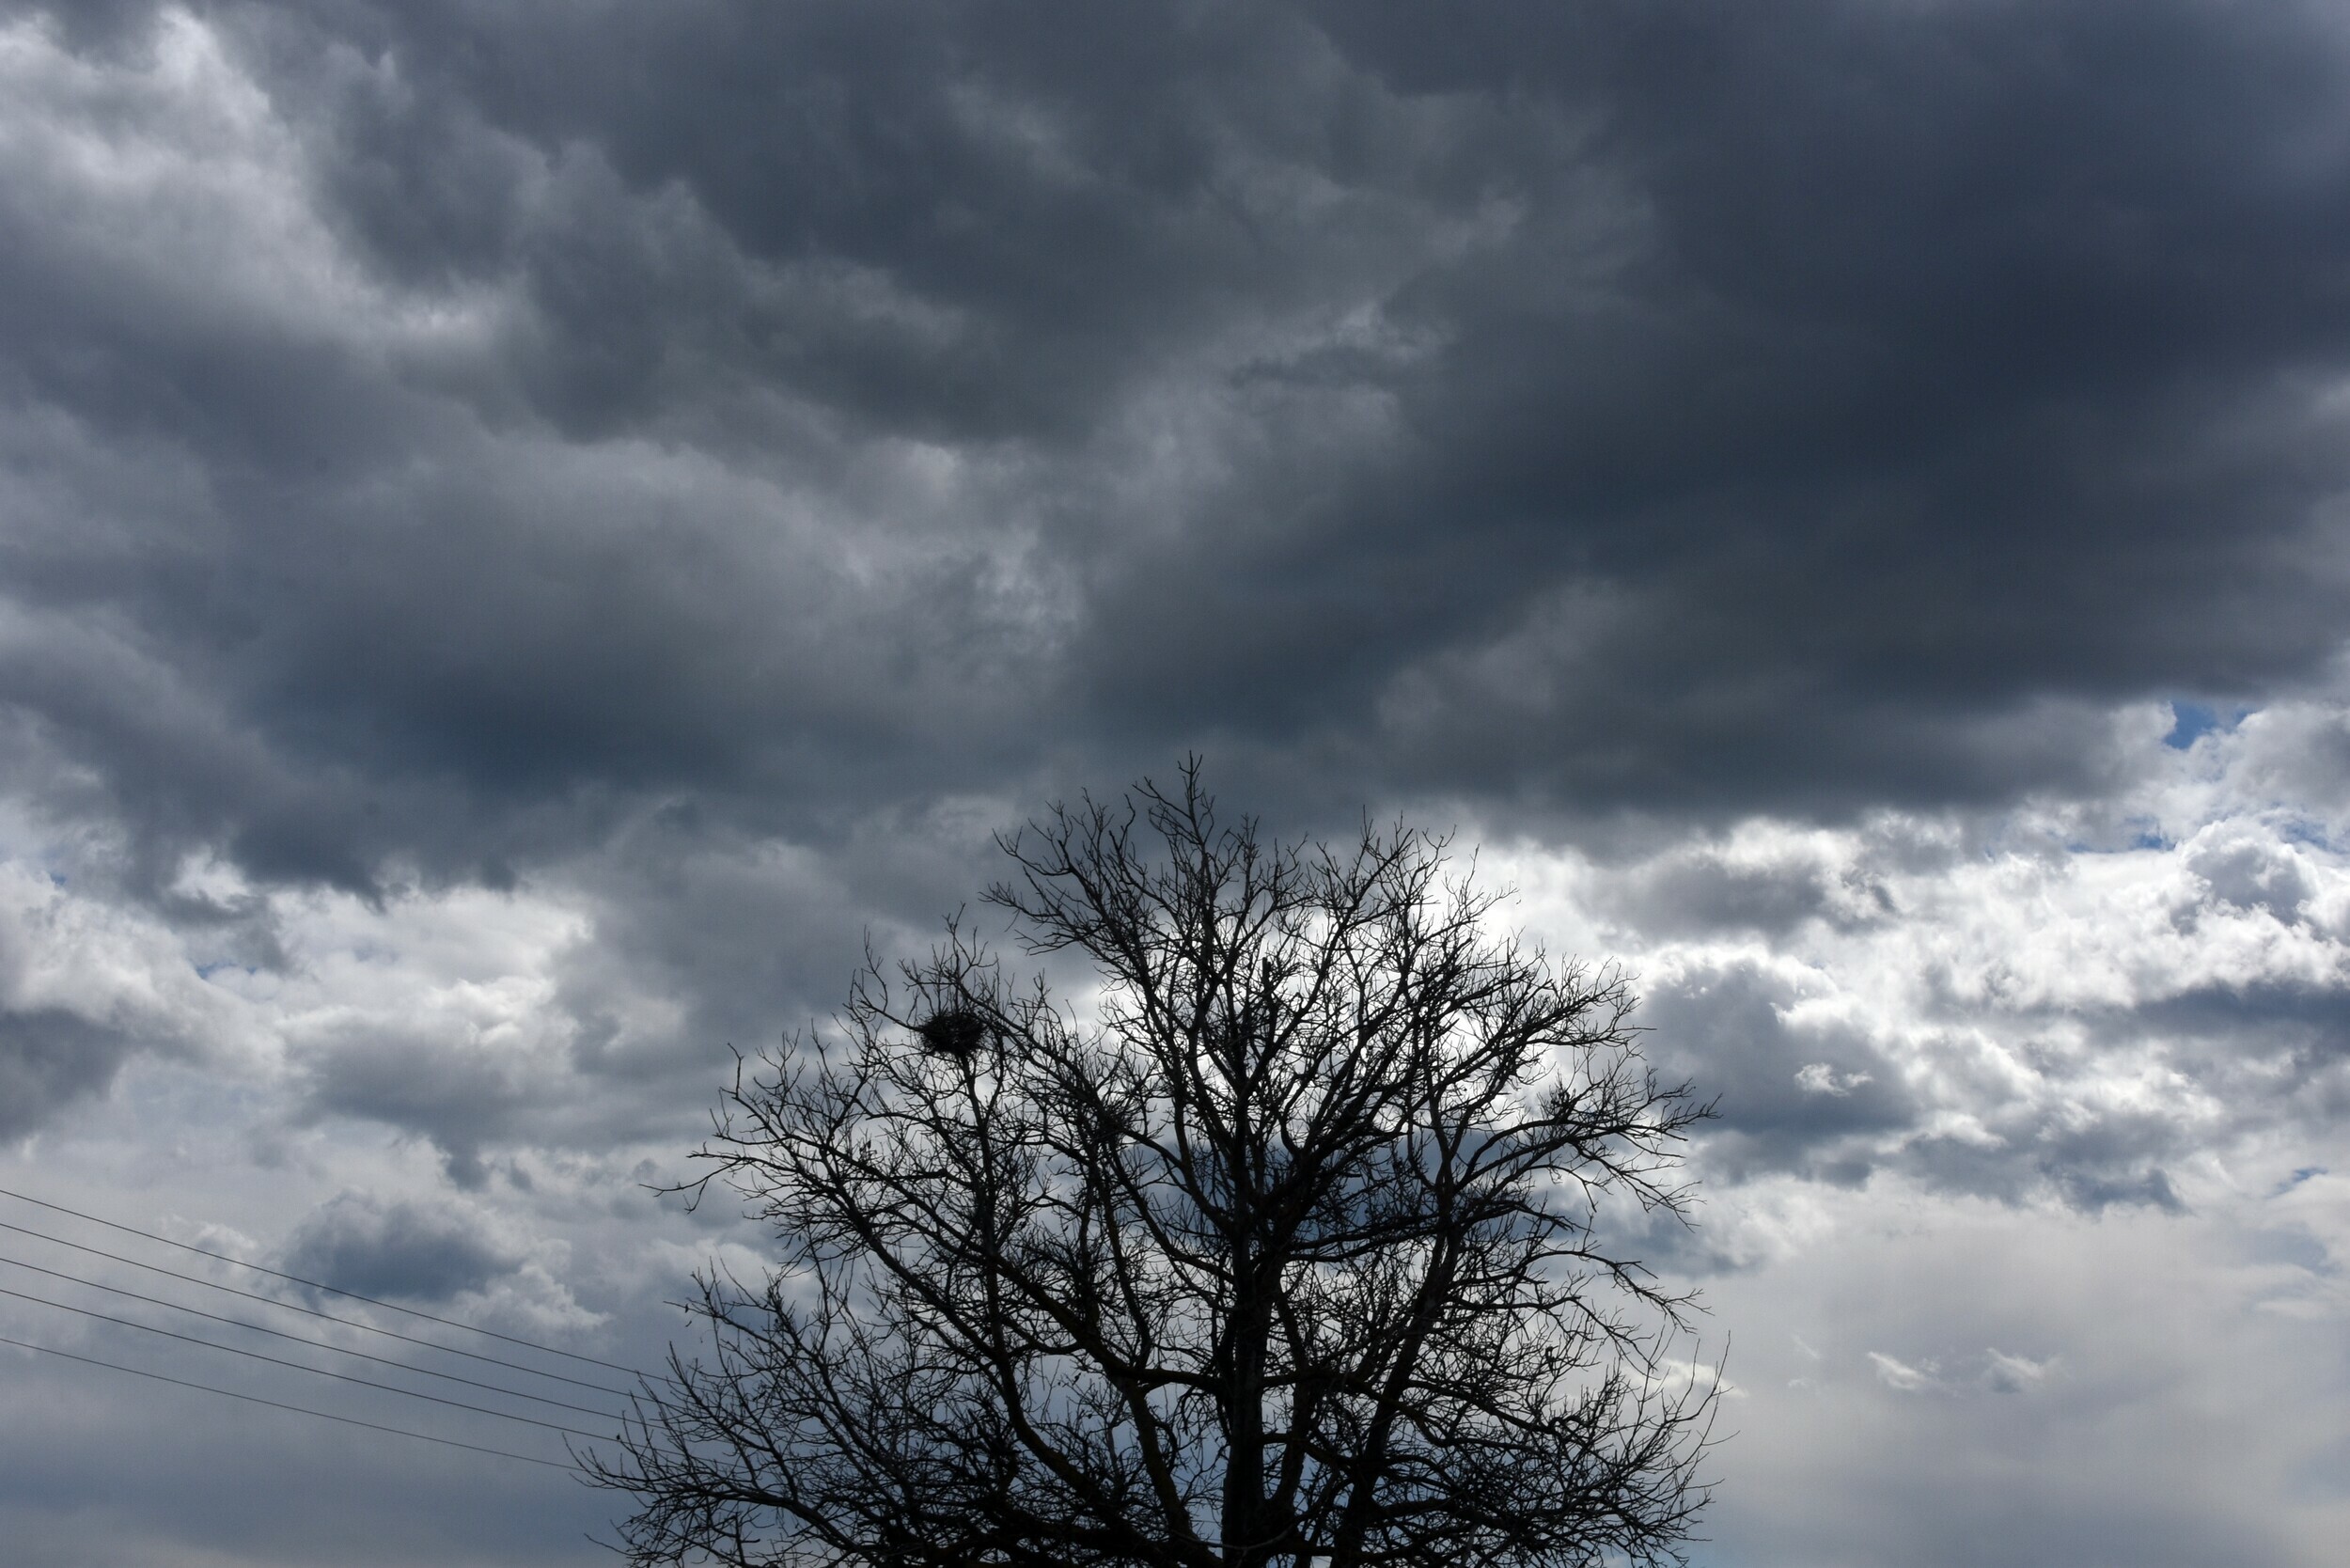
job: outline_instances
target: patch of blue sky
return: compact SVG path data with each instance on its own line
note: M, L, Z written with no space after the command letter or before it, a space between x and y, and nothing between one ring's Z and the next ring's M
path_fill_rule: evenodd
M2150 851L2168 852L2177 847L2177 840L2164 831L2158 818L2143 814L2133 814L2120 820L2118 835L2098 839L2068 838L2061 843L2066 854L2077 855L2117 855Z
M2271 1196L2282 1196L2316 1177L2329 1174L2327 1167L2312 1165L2295 1169L2287 1179L2279 1184Z
M2205 734L2232 732L2253 710L2247 706L2219 707L2201 702L2173 699L2170 704L2173 716L2173 728L2163 737L2163 745L2173 749L2187 750Z
M2278 823L2276 830L2284 841L2336 854L2342 853L2342 846L2335 837L2330 823L2316 816L2296 812L2283 817Z

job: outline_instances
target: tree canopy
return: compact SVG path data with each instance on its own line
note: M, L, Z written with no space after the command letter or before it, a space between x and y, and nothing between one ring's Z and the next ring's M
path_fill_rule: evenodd
M1674 1560L1705 1495L1697 1476L1716 1398L1706 1372L1682 1360L1692 1307L1633 1255L1637 1215L1686 1217L1682 1144L1706 1108L1645 1065L1621 973L1558 959L1495 927L1496 903L1433 835L1369 825L1343 846L1269 839L1252 819L1222 822L1192 762L1176 788L1057 807L1003 843L1013 871L988 893L1032 958L1089 964L1092 983L1064 997L1040 975L1016 980L959 918L926 962L868 967L836 1023L740 1070L702 1156L766 1225L779 1251L765 1278L698 1277L704 1348L672 1350L669 1383L648 1387L619 1457L589 1462L601 1482L636 1495L620 1544L635 1562L1052 1568L1642 1564Z

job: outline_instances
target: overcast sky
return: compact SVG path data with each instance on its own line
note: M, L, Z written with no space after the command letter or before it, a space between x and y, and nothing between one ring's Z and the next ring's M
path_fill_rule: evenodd
M1704 1291L1731 1384L1703 1568L2321 1568L2350 1523L2350 11L2295 0L1532 0L1449 4L899 4L886 0L423 0L0 5L0 1186L628 1366L657 1358L689 1268L716 1254L756 1268L758 1234L645 1190L680 1173L732 1059L835 1008L863 949L911 952L997 871L991 836L1058 798L1206 757L1212 786L1286 837L1395 815L1457 832L1528 933L1637 974L1650 1051L1719 1098L1699 1230L1657 1256ZM560 1476L0 1348L0 1556L71 1568L585 1566L616 1503ZM216 1367L200 1352L0 1297L0 1334L524 1452L561 1454L551 1435ZM0 1197L0 1220L127 1252L138 1245ZM0 1231L0 1257L92 1271L98 1261Z

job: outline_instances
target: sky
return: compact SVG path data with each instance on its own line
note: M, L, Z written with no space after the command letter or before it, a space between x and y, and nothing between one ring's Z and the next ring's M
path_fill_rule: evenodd
M915 954L1002 869L993 838L1058 800L1205 760L1211 788L1280 837L1350 833L1365 813L1453 832L1515 930L1635 976L1651 1058L1716 1098L1694 1231L1652 1238L1658 1268L1702 1292L1725 1385L1700 1568L2320 1568L2350 1521L2350 11L2298 0L1463 0L1459 5L421 0L0 5L0 1188L621 1367L657 1360L696 1265L760 1266L758 1231L652 1190L681 1178L734 1060L832 1013L863 954ZM0 1347L0 1542L54 1568L592 1564L619 1501L561 1474ZM0 1336L509 1451L561 1457L558 1436L227 1360L20 1297L130 1308L1 1265ZM0 1258L264 1312L25 1231L275 1291L268 1278L0 1197ZM299 1290L284 1298L395 1328L418 1320Z

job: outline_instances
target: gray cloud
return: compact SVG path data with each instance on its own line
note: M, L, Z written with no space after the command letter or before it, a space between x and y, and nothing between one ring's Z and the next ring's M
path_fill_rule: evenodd
M52 1112L75 1100L103 1092L125 1059L142 1043L125 1032L58 1007L0 1012L0 1140L18 1137L42 1124Z
M532 1106L561 1096L568 1085L524 1057L440 1039L369 1034L337 1042L308 1057L304 1068L308 1115L357 1117L381 1121L429 1139L440 1152L450 1179L467 1189L479 1187L488 1175L482 1157L484 1140L513 1136L520 1118Z
M493 1237L478 1216L446 1204L429 1208L401 1200L384 1204L356 1194L343 1193L312 1212L293 1233L283 1255L287 1270L349 1292L411 1301L444 1302L462 1294L482 1292L492 1281L519 1268L523 1258Z
M0 849L11 882L0 1014L0 1141L108 1178L131 1213L176 1171L322 1278L425 1301L482 1294L546 1325L651 1352L695 1249L746 1240L714 1210L675 1231L639 1184L671 1178L730 1058L830 1010L864 950L913 951L993 873L989 837L1056 795L1117 785L1200 746L1220 790L1282 832L1346 830L1361 808L1470 823L1574 883L1546 917L1647 972L1655 1053L1723 1104L1700 1161L1734 1224L1668 1257L1794 1325L1806 1213L1837 1213L1849 1332L1820 1384L1845 1426L1758 1393L1848 1481L1832 1526L1747 1503L1719 1561L1888 1561L1930 1517L1954 1561L2194 1560L2232 1538L2248 1561L2321 1561L2145 1450L2066 1485L1985 1469L1937 1492L1901 1458L1926 1427L1958 1447L2099 1439L2093 1402L2157 1379L2108 1364L2092 1398L2072 1332L2114 1312L2080 1280L2044 1323L1965 1319L1872 1277L1864 1235L1898 1204L2017 1228L2198 1226L2216 1279L2236 1172L2340 1166L2350 738L2342 714L2350 29L2317 5L1920 3L1337 5L516 4L108 4L0 8ZM173 1529L172 1504L225 1486L183 1476L111 1528L117 1559L313 1559L335 1521ZM2136 1460L2172 1479L2137 1534L2099 1535ZM2309 1248L2262 1265L2318 1278L2333 1232L2307 1193ZM383 1561L451 1560L446 1531L372 1547ZM39 1483L5 1505L59 1540ZM202 1164L267 1161L266 1197ZM427 1473L382 1518L426 1517Z
M1915 1125L1923 1109L1904 1089L1896 1064L1865 1039L1847 1029L1791 1028L1780 1011L1794 999L1785 985L1747 968L1729 967L1650 995L1642 1009L1643 1024L1655 1032L1658 1055L1672 1072L1684 1074L1718 1101L1719 1127L1706 1140L1709 1166L1732 1181L1762 1170L1795 1168L1831 1182L1864 1180L1878 1162L1870 1151L1871 1138Z
M2323 571L2341 442L2316 393L2350 338L2321 258L2339 236L2341 47L2322 14L2282 8L2257 25L2208 6L1861 9L1820 3L1744 19L1602 6L1537 23L1508 7L1470 8L1437 45L1391 14L1173 6L1127 17L828 5L753 19L713 5L603 17L555 8L221 8L223 61L271 94L225 119L96 45L47 113L118 138L191 137L234 174L185 192L175 269L152 204L93 196L35 149L19 173L7 320L21 460L51 491L9 572L26 612L73 616L85 649L11 661L8 689L66 763L157 849L225 838L258 874L368 886L389 856L494 878L609 832L615 796L688 791L738 820L806 824L872 794L1025 787L1044 746L1081 778L1114 777L1200 741L1308 803L1343 778L1583 808L1821 810L2106 786L2097 705L2153 691L2275 691L2312 675L2334 649L2342 584ZM103 548L59 522L98 481L74 454L91 444L185 471L171 492L108 498Z

